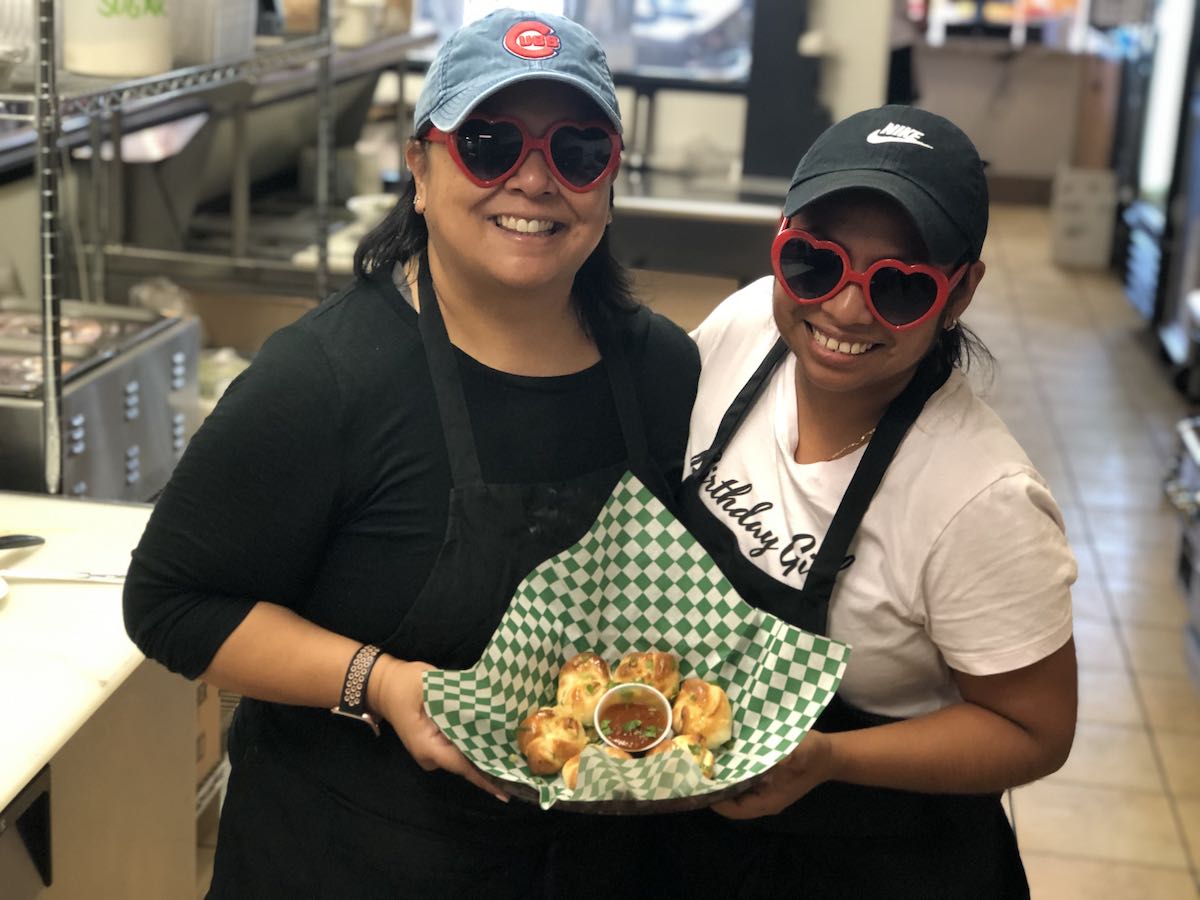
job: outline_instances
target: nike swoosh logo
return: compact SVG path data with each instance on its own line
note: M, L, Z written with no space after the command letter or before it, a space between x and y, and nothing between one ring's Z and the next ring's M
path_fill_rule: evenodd
M932 149L932 146L912 138L883 135L877 129L868 134L867 139L867 143L876 144L894 142L910 144Z

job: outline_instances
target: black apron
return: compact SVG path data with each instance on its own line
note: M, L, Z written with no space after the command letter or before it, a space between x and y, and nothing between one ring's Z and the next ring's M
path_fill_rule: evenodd
M230 733L231 781L222 817L211 898L459 898L570 898L606 895L621 885L599 871L647 826L640 823L542 810L516 799L505 805L453 774L420 770L386 722L378 740L363 727L323 711L243 700ZM393 633L373 640L399 659L423 660L443 669L467 669L478 660L499 623L520 581L537 565L578 541L590 528L622 474L629 468L665 502L674 502L665 479L650 456L630 367L615 326L596 315L589 323L607 372L629 460L560 483L488 484L483 479L458 366L436 298L426 259L422 258L418 282L421 302L419 325L448 450L452 481L445 539L426 584ZM395 287L378 279L372 286L395 302ZM641 887L632 872L627 889Z
M677 819L676 847L687 845L696 870L703 857L715 853L738 861L727 884L717 889L706 875L700 896L752 897L889 898L1028 898L1028 888L1013 834L997 795L933 795L831 782L822 785L778 815L736 824L706 811ZM701 455L699 467L685 480L679 503L683 520L748 603L807 631L826 635L831 593L851 542L899 444L931 395L943 385L950 372L936 369L931 358L923 362L907 387L887 408L837 508L801 590L770 577L741 554L734 532L701 501L700 489L788 350L781 338L734 400L718 426L712 446ZM836 696L814 727L827 733L869 727L895 720L856 709Z

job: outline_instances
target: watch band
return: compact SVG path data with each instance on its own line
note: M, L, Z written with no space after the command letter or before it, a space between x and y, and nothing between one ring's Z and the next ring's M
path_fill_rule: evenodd
M370 644L364 644L356 651L349 664L343 685L339 704L331 709L332 713L354 719L363 722L369 726L377 737L380 733L380 726L378 718L366 710L367 681L374 665L382 651L380 647Z

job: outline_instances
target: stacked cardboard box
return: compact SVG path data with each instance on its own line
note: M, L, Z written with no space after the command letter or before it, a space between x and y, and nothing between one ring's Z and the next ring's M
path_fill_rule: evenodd
M1115 173L1107 169L1091 169L1059 166L1053 183L1051 209L1052 239L1052 258L1057 265L1074 268L1106 268L1110 261L1117 208L1117 189Z
M196 766L196 784L201 785L221 760L223 752L221 738L221 704L218 689L202 681L197 681Z

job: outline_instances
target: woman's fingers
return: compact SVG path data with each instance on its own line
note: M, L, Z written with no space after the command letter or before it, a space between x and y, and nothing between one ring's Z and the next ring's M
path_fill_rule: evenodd
M443 766L446 770L459 775L472 784L503 802L508 803L509 795L473 764L455 748L451 747L451 751L456 759L450 760Z
M776 815L832 776L832 745L828 735L814 730L810 732L796 749L763 775L751 788L733 799L714 804L711 808L720 815L732 819L745 819Z
M767 773L754 787L731 799L714 804L710 809L726 818L738 820L756 818L777 813L789 803L779 797L774 787L771 773Z
M439 731L435 730L435 734L430 737L426 752L420 759L413 755L424 770L429 771L441 769L459 776L503 802L508 802L509 795L473 764Z
M398 700L393 708L397 711L389 721L414 760L425 772L442 769L462 777L472 784L504 802L509 800L509 795L468 760L440 730L424 711L421 681L422 673L432 668L424 663L405 663L396 667L394 678L390 679L388 686L397 692Z
M792 804L796 798L793 791L767 786L761 789L754 789L731 800L715 804L710 808L724 817L737 820L757 818L776 815Z

